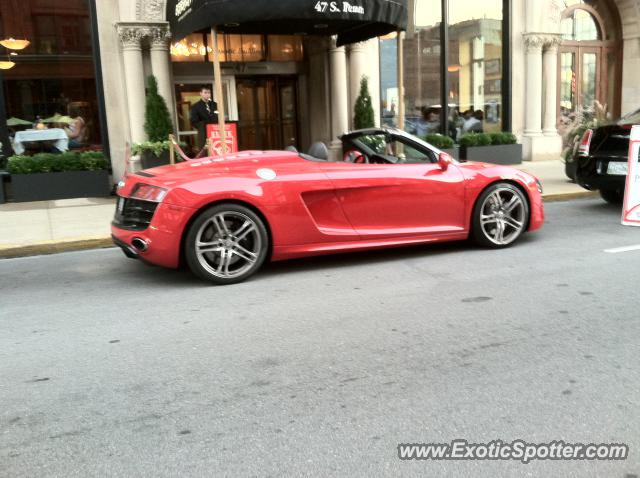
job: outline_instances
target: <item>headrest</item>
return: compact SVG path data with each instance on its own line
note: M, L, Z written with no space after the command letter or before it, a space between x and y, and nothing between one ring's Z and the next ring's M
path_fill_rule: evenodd
M325 161L329 159L329 152L326 145L322 142L315 142L310 148L307 154L321 160L325 160Z

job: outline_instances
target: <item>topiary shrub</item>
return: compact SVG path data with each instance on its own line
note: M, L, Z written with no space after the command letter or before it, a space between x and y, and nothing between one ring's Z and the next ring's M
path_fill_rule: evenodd
M429 134L421 138L436 148L441 149L450 149L454 147L454 140L448 136L437 134Z
M148 78L148 85L146 97L145 114L145 120L144 129L148 137L148 141L155 142L166 141L168 137L173 131L173 127L168 108L164 99L158 92L157 80L152 74Z
M375 127L374 116L374 112L371 98L368 87L368 80L366 76L362 76L360 84L360 91L354 107L354 118L353 123L355 129L360 129Z

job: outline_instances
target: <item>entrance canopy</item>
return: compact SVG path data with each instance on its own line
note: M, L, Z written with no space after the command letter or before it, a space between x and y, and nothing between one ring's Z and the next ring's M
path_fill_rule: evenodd
M333 1L303 0L167 0L167 16L174 40L181 39L194 32L216 27L220 31L227 33L254 34L277 34L338 35L338 45L358 42L399 30L405 30L407 25L407 0L337 0Z

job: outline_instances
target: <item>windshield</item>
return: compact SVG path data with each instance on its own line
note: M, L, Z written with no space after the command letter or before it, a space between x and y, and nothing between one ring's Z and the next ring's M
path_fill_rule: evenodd
M618 122L618 124L627 124L631 123L636 124L640 124L640 109L637 110L622 117Z

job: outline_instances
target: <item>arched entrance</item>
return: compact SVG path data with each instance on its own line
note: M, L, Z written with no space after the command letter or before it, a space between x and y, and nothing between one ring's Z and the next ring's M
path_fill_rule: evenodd
M615 5L605 1L565 0L566 9L562 14L561 24L562 40L559 50L558 115L560 130L569 123L582 111L593 111L595 102L606 105L611 116L615 118L620 116L622 48L620 19Z

